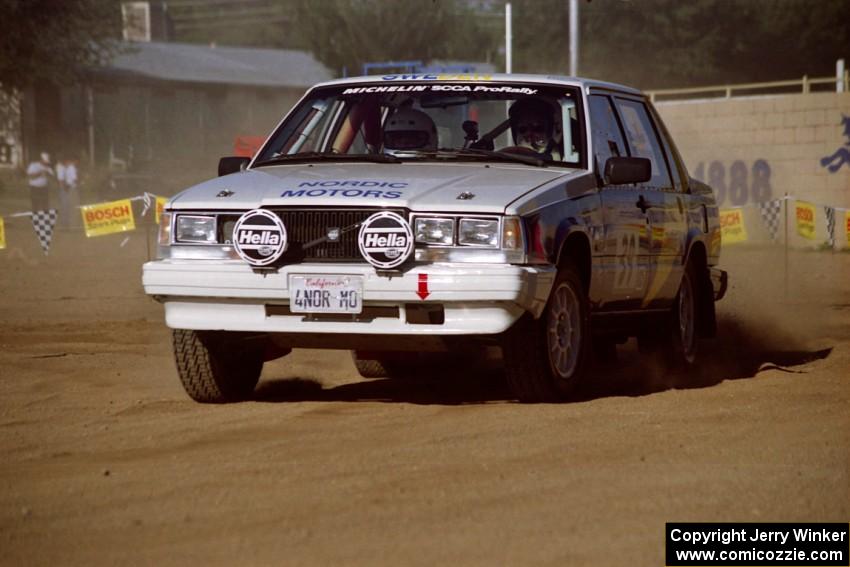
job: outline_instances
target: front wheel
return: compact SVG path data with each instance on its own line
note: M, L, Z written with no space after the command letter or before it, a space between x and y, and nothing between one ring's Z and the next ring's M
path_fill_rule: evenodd
M263 350L256 344L249 341L242 341L226 333L204 332L180 329L175 329L172 334L174 354L179 377L186 392L193 400L204 403L226 403L242 401L250 397L260 377L264 362Z
M587 296L576 269L572 265L559 270L543 315L536 321L528 315L523 316L506 335L503 345L503 355L508 383L519 400L525 402L552 402L562 400L577 387L586 373L590 338L589 327L589 306Z

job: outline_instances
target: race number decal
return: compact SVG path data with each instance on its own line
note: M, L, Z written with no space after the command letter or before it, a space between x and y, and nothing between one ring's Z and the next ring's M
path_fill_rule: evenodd
M637 287L639 277L637 264L638 258L638 235L633 232L623 233L617 240L616 257L616 265L614 283L614 289L633 289Z

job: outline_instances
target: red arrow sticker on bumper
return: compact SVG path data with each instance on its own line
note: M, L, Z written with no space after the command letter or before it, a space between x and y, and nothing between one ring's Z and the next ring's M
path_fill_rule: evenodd
M419 299L425 300L430 294L428 287L428 278L427 274L418 274L418 289L416 293L421 298Z

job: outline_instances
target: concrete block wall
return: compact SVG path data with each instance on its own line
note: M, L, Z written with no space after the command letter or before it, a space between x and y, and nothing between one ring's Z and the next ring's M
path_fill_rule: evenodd
M714 100L657 102L656 106L677 144L691 175L712 185L723 207L747 205L781 197L786 194L815 203L840 207L850 207L850 93L811 93Z

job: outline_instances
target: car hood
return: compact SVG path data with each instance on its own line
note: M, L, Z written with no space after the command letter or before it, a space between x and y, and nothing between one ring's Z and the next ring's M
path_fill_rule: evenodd
M272 206L397 207L416 211L455 212L471 211L497 213L504 212L506 207L526 193L560 178L571 177L587 171L578 169L550 168L509 164L475 163L410 163L388 164L356 163L315 163L263 167L213 179L190 188L175 197L168 206L177 209L247 209Z

